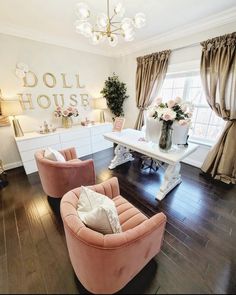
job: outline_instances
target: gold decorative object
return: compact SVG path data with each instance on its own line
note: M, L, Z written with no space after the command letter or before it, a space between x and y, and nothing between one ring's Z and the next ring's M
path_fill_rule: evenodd
M47 95L43 94L41 95L40 95L37 97L37 101L39 106L44 109L48 109L49 108L51 104L51 100L50 99ZM46 100L46 104L44 105L41 100L43 98L47 99Z
M65 128L71 128L73 123L73 121L71 117L66 117L62 116L62 127Z
M1 115L1 101L3 101L3 99L1 89L0 90L0 127L10 126L8 125L10 125L10 121L9 121L8 117L4 116Z
M43 81L46 86L50 88L54 88L56 85L56 80L55 76L51 73L45 73L43 76ZM51 77L52 81L52 84L49 84L47 78L47 76Z
M107 108L107 106L106 99L104 98L96 98L98 99L94 99L94 107L95 109L99 109L100 111L100 123L105 123L105 117L104 110L108 109Z
M24 134L22 130L18 120L15 116L21 114L22 112L22 108L19 100L2 100L1 103L2 114L6 116L13 116L13 120L12 121L15 134L16 137L20 137L25 135Z
M146 20L144 13L137 13L133 18L123 17L125 13L125 8L122 3L117 3L114 8L112 15L110 9L110 2L111 1L107 0L107 13L102 13L97 16L97 21L95 25L93 25L88 21L90 17L91 13L87 4L83 3L77 3L76 10L76 14L79 19L75 22L76 32L81 34L86 37L91 39L92 43L95 45L101 43L106 38L111 47L115 47L118 43L118 36L122 36L125 41L129 42L134 40L135 28L141 28L145 26ZM124 18L120 20L117 20L117 17Z

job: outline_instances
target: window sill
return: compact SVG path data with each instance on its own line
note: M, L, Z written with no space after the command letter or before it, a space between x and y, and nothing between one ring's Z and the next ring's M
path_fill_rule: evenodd
M215 143L207 141L206 141L199 139L189 138L188 140L189 142L198 144L209 147L211 148Z

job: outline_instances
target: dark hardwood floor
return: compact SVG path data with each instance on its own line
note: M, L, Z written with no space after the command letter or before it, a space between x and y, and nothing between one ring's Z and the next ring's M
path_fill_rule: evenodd
M183 182L176 188L161 202L155 201L155 196L163 176L162 168L156 174L148 171L140 171L140 160L137 154L134 162L124 164L111 171L107 168L114 152L110 149L92 156L95 162L97 177L97 182L101 182L113 176L118 176L122 195L147 215L151 216L158 212L164 212L168 219L163 247L159 255L152 260L135 279L119 292L123 294L138 293L155 294L170 293L236 293L236 187L213 181L200 174L199 169L183 164L181 171ZM59 200L47 198L42 189L37 172L26 177L23 168L18 168L8 172L9 185L0 191L0 293L64 293L86 293L74 275L68 256L63 227L59 212Z

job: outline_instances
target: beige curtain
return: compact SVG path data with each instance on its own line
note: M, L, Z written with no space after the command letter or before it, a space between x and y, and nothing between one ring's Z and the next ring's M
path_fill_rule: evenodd
M216 179L220 180L227 183L236 183L236 31L234 33L222 36L202 42L201 74L202 82L207 101L215 113L227 122L224 130L216 145L210 151L201 169Z
M156 93L162 86L167 70L169 58L171 51L168 50L156 53L155 53L142 57L138 57L137 60L136 83L136 105L139 110L139 114L134 128L140 130L143 124L144 114L144 110L152 103L152 99L151 95L154 87L155 86Z

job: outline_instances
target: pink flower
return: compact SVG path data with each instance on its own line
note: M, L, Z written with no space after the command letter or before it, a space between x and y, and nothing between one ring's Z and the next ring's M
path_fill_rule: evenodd
M176 117L176 112L169 108L165 109L167 110L164 110L162 117L163 120L166 121L173 121Z
M63 116L67 117L69 114L70 113L66 110L63 111Z
M179 120L178 124L179 122L179 125L184 126L185 126L189 123L188 122L187 120Z
M155 105L159 106L162 102L162 98L159 97L154 100Z
M178 104L181 102L181 98L180 97L176 97L175 99L175 103Z
M56 109L56 111L61 112L62 109L59 105Z
M193 113L192 112L188 112L187 114L188 118L192 118Z
M68 107L67 109L69 112L73 112L73 108L72 107Z
M173 108L174 107L176 103L175 100L170 100L167 102L168 108Z
M184 103L181 107L182 111L185 112L187 111L187 105L185 104Z
M61 116L61 113L56 111L55 110L54 115L56 118L57 118Z

